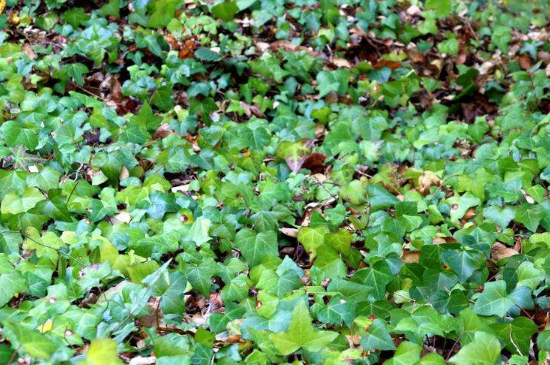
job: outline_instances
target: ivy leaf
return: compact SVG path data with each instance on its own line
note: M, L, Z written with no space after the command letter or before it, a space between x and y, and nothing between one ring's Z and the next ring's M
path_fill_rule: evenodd
M270 136L263 127L253 129L247 128L242 129L242 135L248 142L250 147L254 150L261 150L264 146L268 145L270 140Z
M34 150L38 145L38 136L36 131L32 129L28 128L24 128L20 123L13 121L9 121L2 124L2 129L4 133L4 138L5 142L8 147L14 147L18 145L22 145L26 147L30 151Z
M537 341L537 345L539 349L539 350L544 351L550 352L550 328L549 330L548 328L538 334Z
M89 349L86 355L86 359L78 363L78 365L122 365L123 363L117 355L116 349L118 344L114 340L105 338L100 338L92 341Z
M491 220L495 223L499 225L504 230L508 225L515 217L515 210L511 207L506 207L490 206L484 210L484 217Z
M258 233L246 228L244 228L237 233L235 239L235 245L241 252L251 267L255 266L262 262L267 256L278 256L278 251L277 234L273 231L266 231Z
M325 243L337 250L339 252L345 255L349 255L350 247L352 241L352 237L348 230L341 229L336 233L329 233L325 235Z
M188 281L192 286L195 289L205 296L209 296L212 284L212 277L218 272L218 268L216 264L212 258L208 258L204 260L198 265L194 264L188 265L186 272Z
M300 242L308 252L312 252L316 256L316 249L324 244L325 235L329 233L329 230L327 226L321 225L323 226L311 227L300 227L297 238L298 242Z
M288 355L297 351L301 348L303 348L309 351L316 352L320 350L331 343L339 334L329 331L315 331L311 321L310 314L306 304L301 300L293 311L289 329L285 332L273 334L270 337L276 349L283 355Z
M486 266L486 263L484 255L478 251L462 249L463 250L446 250L441 253L441 257L446 264L458 275L461 281L465 281L473 275L476 270L479 270Z
M279 273L272 270L264 270L261 275L257 285L258 288L263 289L281 298L286 294L290 292L295 289L299 288L302 284L300 277L295 271L290 270L286 270Z
M416 364L416 362L420 360L420 353L422 349L420 345L407 341L400 344L394 354L393 358L388 360L383 363L385 365L411 365Z
M516 272L518 280L516 285L517 287L524 286L528 287L532 290L535 290L539 285L541 281L545 279L545 274L544 270L535 267L534 263L527 261L523 261L518 267Z
M365 335L361 340L361 347L366 351L388 351L396 349L395 345L388 331L384 322L380 319L376 319L368 326L368 331Z
M537 326L529 319L525 317L519 317L508 323L496 323L492 325L496 332L506 345L506 348L510 351L519 355L523 355L528 353L531 342L531 338L538 330Z
M209 241L211 238L209 234L209 230L212 222L208 219L203 217L199 217L198 219L194 221L190 229L188 234L190 239L199 247Z
M476 332L474 336L474 340L465 346L461 348L457 354L450 358L450 362L454 364L465 365L495 365L500 355L501 347L499 341L493 336L484 332Z
M183 1L179 0L155 0L150 3L151 14L148 21L148 26L154 28L160 28L166 26L174 18L176 9L182 6Z
M427 0L425 4L425 8L430 10L434 10L438 16L439 17L443 17L447 16L451 13L452 7L452 0Z
M297 142L291 142L285 141L280 144L277 150L277 157L285 160L292 171L296 173L299 171L311 149L311 141L307 140L302 140Z
M62 19L67 23L71 25L75 28L86 22L91 17L87 14L86 14L83 8L73 8L68 10L63 14Z
M59 346L47 336L42 334L37 331L28 328L20 323L17 323L9 321L5 321L3 326L7 329L14 335L17 342L29 356L47 360L56 352Z
M22 275L17 271L8 272L0 274L0 285L2 289L0 292L0 307L2 307L8 303L16 294L20 293L24 293L27 289L26 281Z
M320 321L324 323L331 324L340 324L344 323L350 327L355 317L355 303L349 300L347 300L341 295L336 295L330 300L328 304L321 308L318 312L317 316Z
M212 7L211 11L215 17L227 22L233 20L234 16L239 10L239 9L235 1L224 1L219 3Z
M4 198L1 203L1 214L17 214L21 213L26 212L33 208L41 201L45 200L44 196L38 189L34 188L28 188L21 194L14 192L7 194Z
M198 49L197 49L194 54L196 58L200 59L199 60L212 62L219 61L221 58L220 54L213 51L207 48L202 47Z
M506 292L506 283L502 280L491 282L486 283L483 291L477 300L474 306L474 311L479 314L488 316L495 315L502 317L511 309L514 304L514 300L510 299Z
M537 229L545 213L544 208L540 205L536 205L524 204L517 208L515 214L515 220L523 225L532 232L536 232Z

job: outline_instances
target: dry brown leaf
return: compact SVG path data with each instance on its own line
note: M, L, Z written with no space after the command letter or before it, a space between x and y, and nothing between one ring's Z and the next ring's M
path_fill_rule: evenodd
M327 157L324 153L314 152L312 153L306 157L302 166L303 167L310 170L315 173L321 172L324 167L324 162Z
M441 181L437 175L434 172L430 171L424 171L418 180L418 188L420 193L424 195L428 194L432 186L439 186L441 185Z
M189 40L186 40L181 48L178 53L178 57L183 59L188 58L192 58L194 54L195 46L195 40L191 39L187 39Z
M23 53L25 53L30 59L34 59L36 58L36 54L33 50L31 45L27 43L25 43L22 48ZM0 6L2 2L0 0ZM1 15L1 11L0 13Z
M414 5L412 6L411 6L407 9L406 13L411 16L418 14L422 11L421 10L418 6Z
M127 211L123 210L117 214L112 217L119 222L126 223L130 223L131 219L131 217L130 215Z
M441 244L445 244L447 242L445 238L443 237L435 237L432 242L433 244L437 245Z
M420 258L420 251L412 251L408 249L405 249L403 252L401 259L403 262L408 263L418 263Z
M121 169L121 171L119 175L119 180L121 180L121 181L129 177L129 172L127 168L123 165Z
M266 42L256 42L256 46L258 50L262 53L263 53L269 49L270 48L270 44Z
M507 258L511 257L518 254L518 251L517 251L512 248L508 247L503 244L499 242L496 242L491 248L491 254L492 258L498 261Z
M410 47L407 51L408 55L410 59L413 63L424 63L425 61L425 55L421 52L415 47Z
M295 238L298 236L298 229L294 228L288 228L284 227L279 229L280 232L287 236Z
M320 54L306 47L297 45L288 40L277 40L279 41L272 42L269 47L270 49L275 51L281 49L283 49L288 52L304 51L311 55L311 56L318 57L319 55Z
M475 208L470 208L465 214L463 217L464 220L469 220L475 217L476 215L476 213Z
M153 141L160 139L162 139L172 134L176 133L172 130L170 130L170 125L167 123L162 123L157 129L154 134L152 138Z
M179 192L185 193L189 191L189 188L190 184L185 184L183 185L175 186L171 188L172 193Z
M330 60L335 66L339 67L348 68L348 69L352 67L351 63L347 60L343 58L341 58L335 57Z
M387 67L393 70L394 70L400 67L401 65L401 63L396 61L386 60L380 60L374 64L374 66L376 69L380 69L384 67Z
M523 70L526 70L532 67L532 63L531 59L529 55L525 53L517 57L518 62L520 66Z

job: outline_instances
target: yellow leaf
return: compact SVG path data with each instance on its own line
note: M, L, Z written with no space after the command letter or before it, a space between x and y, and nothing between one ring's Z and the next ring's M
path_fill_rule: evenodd
M116 352L117 344L114 340L105 338L100 338L92 341L85 360L77 364L80 365L122 365L123 363L118 357Z
M2 14L4 10L6 5L6 1L4 0L0 0L0 14Z
M47 332L51 330L53 326L53 324L52 320L47 320L45 323L39 326L38 325L38 330L42 333L43 333Z

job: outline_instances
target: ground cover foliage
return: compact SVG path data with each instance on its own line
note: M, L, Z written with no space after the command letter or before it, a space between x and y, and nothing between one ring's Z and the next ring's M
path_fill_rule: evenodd
M545 363L550 349L550 307L548 284L550 269L550 98L549 8L547 1L369 0L231 0L227 1L159 0L1 0L0 5L0 291L0 364L292 364L476 365Z

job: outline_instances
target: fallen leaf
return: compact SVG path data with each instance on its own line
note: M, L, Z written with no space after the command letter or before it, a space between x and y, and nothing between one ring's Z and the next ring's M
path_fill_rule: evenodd
M507 258L511 257L518 254L519 253L515 250L511 248L506 246L500 242L496 242L491 248L491 255L493 259L498 261Z
M396 61L386 60L381 60L377 62L376 62L374 66L376 69L380 69L384 67L387 67L393 70L397 69L397 68L401 67L401 63Z
M420 258L420 251L412 251L408 249L404 249L401 258L402 261L406 263L418 263Z
M280 232L287 236L295 238L298 236L298 229L294 228L288 228L284 227L279 229Z
M418 180L418 188L421 194L426 196L429 192L431 187L434 186L439 186L441 185L441 181L437 175L434 172L430 171L424 171Z
M324 162L327 157L324 153L314 152L309 155L306 158L303 163L302 167L303 167L310 170L315 173L320 172L324 167Z

